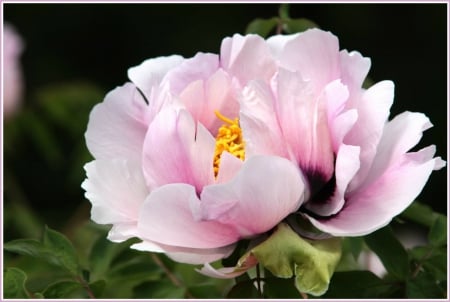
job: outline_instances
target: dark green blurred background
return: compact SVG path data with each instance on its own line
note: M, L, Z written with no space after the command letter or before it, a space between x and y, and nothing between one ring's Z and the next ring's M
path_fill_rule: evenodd
M18 195L33 208L43 222L54 228L63 227L77 212L80 219L87 218L89 208L80 186L83 176L82 163L88 160L82 135L86 126L87 115L93 103L101 101L106 92L127 81L127 69L150 57L178 54L188 57L199 51L217 53L222 39L235 33L244 33L247 24L255 18L268 18L278 15L279 4L44 4L3 4L4 20L14 25L25 41L26 47L22 59L26 82L25 111L43 112L42 105L37 105L42 99L55 98L55 87L71 87L76 98L78 86L92 90L90 104L80 99L81 112L72 101L74 130L68 130L53 120L45 123L56 143L61 160L53 160L51 154L44 155L38 141L31 138L32 134L17 126L15 139L5 142L6 181L11 177L15 183L5 189L5 202L13 201ZM386 79L394 80L396 87L396 94L392 115L406 110L425 112L436 127L426 131L420 147L436 143L438 155L446 159L447 141L447 9L445 4L292 4L289 10L292 18L304 17L312 20L325 30L329 30L339 37L341 48L358 51L372 59L372 68L369 75L375 82ZM433 173L419 200L428 203L436 210L447 213L447 174L445 169ZM25 132L31 135L27 138L16 135Z

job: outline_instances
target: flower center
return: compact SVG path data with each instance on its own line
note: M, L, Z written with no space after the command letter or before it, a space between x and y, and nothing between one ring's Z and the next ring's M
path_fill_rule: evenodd
M217 178L219 169L221 156L224 151L226 151L238 158L244 161L245 155L245 148L244 150L245 143L243 139L242 132L240 127L238 117L232 120L224 116L219 112L215 111L216 116L221 120L226 123L220 127L217 134L216 139L215 149L213 163L214 173Z

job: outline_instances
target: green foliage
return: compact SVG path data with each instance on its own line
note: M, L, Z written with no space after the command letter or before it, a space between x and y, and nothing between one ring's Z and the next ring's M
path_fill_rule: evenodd
M63 235L46 227L41 241L30 239L17 239L4 244L4 249L7 251L38 258L61 268L73 275L78 275L79 269L76 253L70 241Z
M317 24L310 20L305 18L292 19L289 15L289 4L281 4L278 17L273 17L268 19L264 19L258 18L249 23L246 29L245 34L257 34L264 38L268 36L273 32L280 34L283 32L289 34L291 34L305 31L311 28L318 28Z
M408 256L406 251L402 245L395 236L392 231L389 227L385 227L375 232L370 234L365 237L365 241L371 250L376 253L387 270L395 277L401 280L405 279L408 273L409 268L408 261Z
M27 298L29 297L27 292L25 288L25 284L27 277L25 273L21 270L17 268L12 267L4 270L3 284L4 296L6 298L14 299Z

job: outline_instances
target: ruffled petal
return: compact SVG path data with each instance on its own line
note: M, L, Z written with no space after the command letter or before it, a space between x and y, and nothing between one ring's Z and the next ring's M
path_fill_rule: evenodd
M388 224L394 216L399 214L410 205L410 204L420 193L439 159L431 157L435 154L432 149L426 148L416 153L412 153L404 154L399 162L389 167L382 176L368 186L363 190L349 196L343 209L335 216L322 220L318 220L310 218L312 224L321 230L329 233L335 236L362 236L372 232Z
M208 131L200 124L196 124L190 114L185 109L166 108L157 115L149 127L145 140L143 154L143 169L149 185L154 186L159 186L171 183L185 183L193 185L199 193L204 186L214 182L213 164L213 160L215 145L215 140Z
M291 40L287 42L279 56L280 60L280 66L291 71L299 71L303 78L310 81L312 88L316 95L319 95L326 84L340 77L339 44L337 37L330 33L317 29L310 29L300 34Z
M227 74L221 69L219 69L206 80L199 80L192 82L180 93L179 98L186 108L192 115L195 121L202 123L211 133L217 133L218 129L224 122L216 117L215 111L219 111L223 115L232 118L232 119L238 116L239 106L234 94L231 82Z
M95 106L90 115L85 137L87 146L91 154L97 159L103 159L124 158L141 163L142 148L148 125L146 121L146 116L148 108L144 100L134 85L129 82L123 86L115 89L107 94L103 102Z
M299 34L297 32L296 34L284 35L276 35L269 37L266 41L266 42L270 49L273 56L276 60L280 60L280 55L282 52L286 44L287 43L292 40L296 38Z
M178 262L192 264L203 264L216 261L228 257L232 253L235 247L234 244L227 246L219 248L205 249L187 248L174 246L170 246L162 244L149 241L145 241L132 245L131 248L142 251L148 251L153 252L164 253L173 260Z
M167 245L190 248L205 249L223 247L235 243L238 239L238 235L233 228L216 221L199 221L195 219L191 208L193 204L201 203L196 194L194 187L186 184L169 184L154 190L146 200L140 211L140 215L138 223L139 233L143 239Z
M268 83L276 71L276 65L273 59L269 48L261 37L257 35L249 35L243 36L236 34L230 38L225 38L222 42L220 56L220 64L224 69L237 78L238 78L242 86L246 85L249 80L262 80Z
M348 185L360 167L359 156L360 147L354 146L342 145L336 157L335 178L335 187L331 195L324 200L316 199L313 196L311 201L305 204L306 208L315 214L324 217L333 215L339 212L345 204L345 195Z
M114 224L108 233L107 238L109 240L113 242L119 243L127 240L134 237L138 237L137 220L136 221L124 223L118 223Z
M304 184L297 168L293 163L283 158L271 156L254 156L245 162L242 168L235 178L227 183L208 186L202 190L200 207L203 219L219 222L237 229L241 237L248 237L268 231L287 216L298 209L303 201Z
M346 144L361 146L361 152L360 157L361 163L361 167L351 184L350 191L358 187L362 182L369 172L375 155L378 151L378 145L382 136L384 127L387 121L393 101L394 95L394 84L390 81L384 81L378 83L363 93L358 103L354 104L358 114L358 119L344 140Z
M131 162L124 159L116 159L112 160L95 160L85 165L87 178L82 184L82 188L86 191L85 196L92 203L91 219L100 224L109 224L127 222L136 222L139 214L139 209L142 204L149 193L139 164L135 162Z
M327 182L332 176L334 169L334 156L332 142L327 121L328 119L326 107L328 102L326 93L319 97L312 93L309 83L304 81L298 73L280 69L277 80L278 94L278 120L281 126L284 138L304 174L308 177L311 187L320 186Z
M342 50L340 53L340 70L341 74L340 78L344 84L348 86L350 91L350 96L356 91L360 90L363 83L369 71L371 66L371 62L370 58L366 58L362 56L359 52L355 51L350 52L350 53L346 50Z
M170 90L173 94L177 95L181 93L190 83L197 81L204 81L206 80L219 69L219 58L217 54L205 53L197 53L194 57L187 59L180 63L168 73L164 81L170 83Z
M353 191L357 191L363 190L366 186L370 185L385 172L388 167L395 163L409 150L417 144L420 140L424 131L432 126L429 120L424 114L420 113L405 112L397 116L385 125L383 132L378 145L376 148L376 153L366 177L361 181L359 181L359 185ZM362 157L362 166L367 164Z
M251 81L248 86L244 88L240 98L240 124L242 129L245 142L245 150L247 156L258 155L278 155L284 157L288 157L287 147L282 136L275 109L273 96L268 85L264 83L256 81Z
M147 98L149 98L151 94L151 90L155 87L159 85L166 74L175 67L182 63L184 59L182 56L176 55L164 57L159 57L146 60L139 65L128 69L128 75L129 79L147 95Z

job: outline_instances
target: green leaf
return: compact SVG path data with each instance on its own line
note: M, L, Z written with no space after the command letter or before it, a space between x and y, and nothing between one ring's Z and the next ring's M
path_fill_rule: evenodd
M430 227L433 225L435 219L437 214L428 206L421 203L417 201L414 201L400 216L402 217L425 226Z
M104 277L105 273L109 270L111 264L115 257L120 254L123 250L129 247L133 241L126 241L120 244L111 242L104 236L100 236L93 246L89 256L89 262L91 274L91 278L94 280Z
M259 18L254 20L247 26L246 30L246 34L257 34L264 38L268 36L273 29L275 28L278 23L278 19L275 17L268 19L261 19Z
M427 246L425 247L419 247L413 248L410 252L411 257L415 260L415 270L417 270L419 265L421 269L433 275L436 281L447 281L447 251L446 247L439 248L435 247Z
M43 242L44 246L49 249L56 259L55 258L55 263L61 267L65 268L74 275L78 275L79 271L78 261L76 252L71 242L62 234L56 231L51 229L46 226L44 231Z
M8 268L4 271L3 284L3 290L4 298L15 299L25 298L29 298L28 294L25 288L25 284L27 277L25 273L21 270L17 268L12 267Z
M73 281L59 281L49 285L44 291L43 294L45 298L51 298L49 299L60 298L70 298L72 293L73 293L83 288L81 284L77 282Z
M365 241L371 250L377 254L387 271L398 279L403 280L408 276L409 270L408 256L406 251L402 245L394 235L390 227L385 227L377 231L366 236Z
M312 21L308 19L302 18L298 18L300 19L291 19L283 20L283 28L285 32L290 34L295 33L303 32L309 29L314 28L318 28L318 25L316 24Z
M97 298L101 297L102 293L103 294L106 284L105 280L99 280L89 284L89 288L90 288L94 296Z
M68 239L63 235L46 227L42 242L31 239L19 239L8 242L4 244L4 249L10 252L18 253L18 254L30 256L40 259L64 269L73 275L77 275L79 269L75 250Z
M438 215L435 220L431 227L428 237L429 240L432 245L437 246L442 246L447 244L447 217L446 217L442 215Z
M329 289L322 298L337 299L342 299L344 298L349 299L376 298L387 297L387 294L390 290L390 285L384 282L374 274L368 271L348 271L346 272L336 272L332 277Z
M145 282L134 288L134 294L133 298L138 299L179 299L184 298L186 289L185 288L177 287L168 280L161 280L157 281Z
M251 253L258 259L260 263L274 275L281 278L290 278L295 275L295 283L298 290L303 293L311 294L317 296L321 295L327 290L330 279L341 256L341 242L340 238L333 238L329 239L312 241L303 239L286 224L281 223L269 238L251 250Z
M239 282L232 287L228 293L227 292L226 298L231 299L240 299L245 298L249 299L254 298L261 298L261 296L254 284L254 280L249 280L247 281Z
M416 277L411 279L407 281L406 286L406 297L410 299L426 299L441 298L445 298L445 291L442 291L436 282L432 275L426 272L420 272Z

